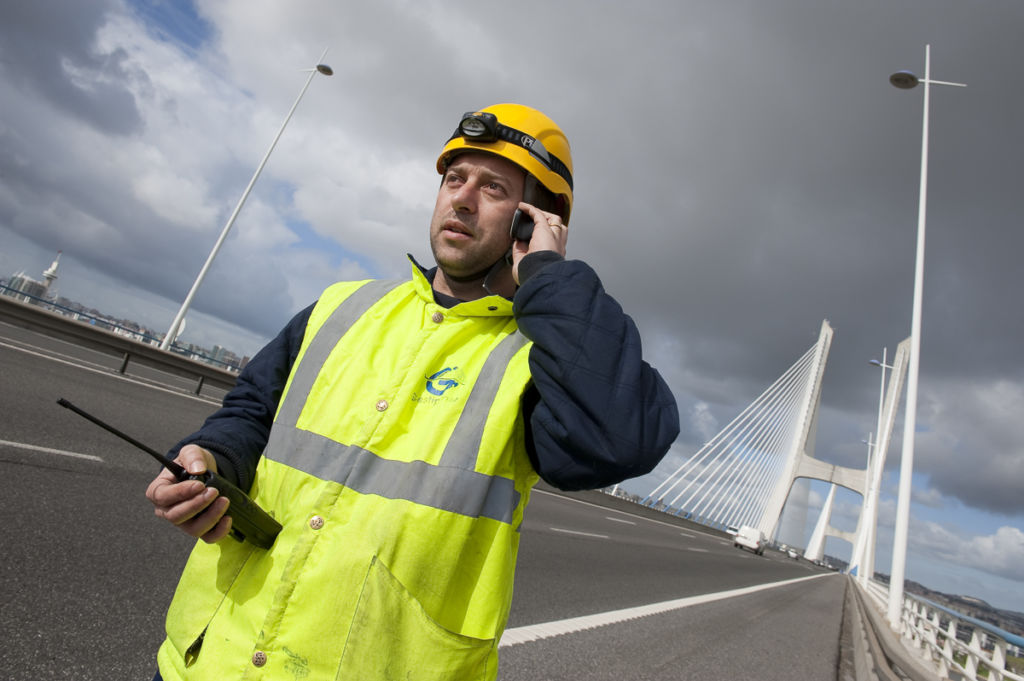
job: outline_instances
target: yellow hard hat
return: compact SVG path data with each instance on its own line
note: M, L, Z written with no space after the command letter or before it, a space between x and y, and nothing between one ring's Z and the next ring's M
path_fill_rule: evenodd
M454 156L464 151L477 150L501 156L520 166L558 199L563 220L568 221L573 198L572 161L568 140L560 128L542 112L523 105L507 103L494 105L478 111L465 113L454 133L443 148L436 165L438 172L443 174Z

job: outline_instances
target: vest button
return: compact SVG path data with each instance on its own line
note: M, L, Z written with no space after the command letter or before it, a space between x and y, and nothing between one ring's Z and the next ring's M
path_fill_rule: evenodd
M441 323L444 319L444 315L439 311L433 313L431 317L432 321L436 323Z
M262 651L258 651L253 654L252 658L252 662L254 666L259 667L263 667L267 662L267 655Z
M318 530L322 528L325 523L324 519L320 516L316 515L311 518L309 522L309 526L314 530Z
M378 411L382 412L388 409L389 405L386 399L382 399L377 402L375 406Z

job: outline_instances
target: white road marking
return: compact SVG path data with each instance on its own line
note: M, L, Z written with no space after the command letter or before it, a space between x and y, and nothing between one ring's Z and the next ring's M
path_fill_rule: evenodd
M553 527L548 528L553 531L572 535L592 537L594 538L609 539L608 535L597 534L579 531L577 531Z
M680 526L659 520L615 509L612 509L589 502L540 489L534 488L531 493L555 497L563 500L596 508L606 512L610 511L629 516L636 519L667 526L673 528L677 528ZM693 531L706 537L716 538L716 535L705 533L695 529Z
M636 526L636 523L632 521L620 518L610 517L612 516L606 516L606 519L617 522Z
M97 456L57 449L3 440L0 440L0 446L5 446L14 448L53 454L70 457L90 460L98 462L103 462L102 458Z
M812 579L833 575L837 573L826 573L755 586L684 598L591 615L509 629L505 631L498 648L535 641L635 619L696 605L703 604L749 594L764 590Z

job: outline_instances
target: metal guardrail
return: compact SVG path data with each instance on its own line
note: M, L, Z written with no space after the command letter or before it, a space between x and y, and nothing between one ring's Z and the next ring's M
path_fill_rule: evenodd
M984 621L968 616L919 596L904 592L900 631L903 648L921 662L930 666L936 679L950 680L967 679L973 681L986 678L992 681L1024 681L1024 676L1006 668L1008 647L1024 648L1024 637L1018 636ZM887 586L871 580L865 593L874 599L880 613L887 609L888 597ZM889 634L893 635L887 621L878 613L876 629L884 628Z
M65 340L70 340L84 347L119 358L121 362L117 373L126 374L130 363L135 363L195 381L194 394L199 395L205 385L226 389L233 387L237 378L237 373L206 364L134 339L123 336L16 299L6 295L0 295L0 319L16 326Z
M982 620L967 616L926 599L912 594L905 594L903 607L904 636L909 638L912 646L928 651L937 665L940 678L950 678L950 672L954 671L972 681L986 677L992 681L1024 681L1024 676L1006 669L1008 647L1012 645L1019 649L1024 647L1024 639ZM970 631L969 642L965 642L957 635L966 629ZM986 650L991 645L991 652Z

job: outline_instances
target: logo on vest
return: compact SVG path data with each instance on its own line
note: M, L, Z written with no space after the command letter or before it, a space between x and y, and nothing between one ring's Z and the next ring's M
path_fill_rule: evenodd
M437 396L443 396L449 390L458 386L462 383L462 376L457 367L447 367L429 376L426 381L426 390L430 393Z
M412 400L418 402L456 402L458 398L453 392L465 383L465 377L458 367L446 367L430 375L425 377L425 389L427 394L414 394Z

